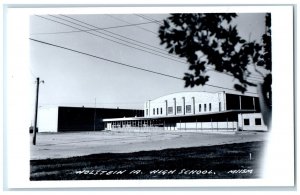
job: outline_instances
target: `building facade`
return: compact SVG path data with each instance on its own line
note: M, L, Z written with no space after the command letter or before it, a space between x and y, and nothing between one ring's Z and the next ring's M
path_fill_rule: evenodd
M144 109L145 117L166 116L179 116L192 115L211 112L220 112L226 110L226 97L224 92L215 93L201 92L187 92L183 93L176 93L157 98L158 99L146 101L144 105Z
M239 129L241 129L245 131L252 131L250 130L259 131L268 131L268 129L266 125L265 126L263 119L262 121L262 117L261 113L245 113L243 114L239 114L238 125Z
M231 94L223 92L212 93L206 92L183 92L179 93L176 93L160 97L154 100L147 101L144 105L144 109L145 117L170 116L181 116L202 114L209 113L215 113L230 110L251 110L256 112L260 112L258 97L250 96L246 96Z
M266 130L266 126L262 123L252 123L247 125L247 120L242 120L243 118L252 117L256 121L262 121L262 117L260 113L260 109L258 97L232 94L224 92L211 93L207 92L183 92L179 93L175 93L160 97L153 100L149 100L144 103L144 117L123 118L107 119L104 120L106 130L120 130L147 131L164 130L187 131L208 131L219 132L245 130Z

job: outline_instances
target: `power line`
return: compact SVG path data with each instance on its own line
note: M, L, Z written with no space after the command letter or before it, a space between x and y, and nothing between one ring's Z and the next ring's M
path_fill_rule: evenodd
M85 33L93 35L97 37L99 37L103 39L109 40L109 41L122 45L135 49L141 51L164 58L174 61L182 63L182 62L175 59L170 58L159 54L155 53L139 48L129 45L125 43L119 42L106 37L89 32L85 32ZM41 18L55 22L78 30L82 30L82 29L75 27L71 25L48 18L41 16L36 15L37 17L41 17ZM53 16L51 17L55 17L57 16ZM125 42L127 41L121 40ZM80 25L78 26L83 26L81 25ZM88 28L86 27L85 27L83 28ZM108 35L107 35L105 36L110 36ZM138 47L143 47L141 46L140 46ZM71 21L70 23L72 23ZM113 38L115 38L114 36Z
M157 32L154 32L145 28L138 26L134 26L137 28L139 28L147 32L149 32L153 34L157 35ZM117 17L113 16L109 14L108 15L108 16L113 18L119 21L121 21L128 24L132 24L124 20Z
M234 77L233 74L228 73L226 72L222 72L218 71L211 67L212 68L208 68L207 66L207 71L212 71L216 73L222 74L232 77ZM264 80L260 77L251 76L253 77L252 79L249 75L247 79L250 79L254 81L261 82L259 81Z
M142 14L135 14L135 15L144 19L151 22L154 22L160 25L164 25L163 24L161 21L154 19L147 15L148 16L146 16ZM253 80L260 81L263 79L262 77L258 76L256 76L252 74L251 76L248 76L248 78ZM225 72L220 72L213 69L214 70L210 70L213 71L224 74L231 76L232 76L232 75L224 73ZM253 66L255 65L251 65L249 66Z
M152 22L154 22L160 25L161 25L163 24L159 21L152 18L148 16L147 17L141 14L133 14L135 15L142 18ZM220 74L224 74L230 76L234 76L232 75L224 72L220 72L214 69L208 69L208 71L212 71L216 72ZM253 75L251 76L252 78L252 80L259 79L261 79L261 77L257 77ZM121 20L119 20L125 22L127 21ZM186 64L188 63L182 62L185 64ZM258 80L257 80L255 81L260 81ZM250 79L250 76L249 77Z
M102 30L109 33L122 37L126 39L128 39L132 41L137 42L141 44L146 45L150 47L152 47L162 51L166 51L167 50L151 45L146 43L133 39L130 38L119 34L118 33L114 33L105 29L97 29L94 31L101 30ZM62 14L60 15L71 19L75 21L77 21L84 24L94 27L97 27L93 25L87 23L71 17L70 16L62 15ZM154 22L150 22L148 23L152 23Z
M102 60L110 62L116 64L140 70L155 74L171 78L179 80L184 80L184 79L174 76L158 72L142 68L127 64L119 62L105 58L97 56L83 52L65 47L57 45L42 41L30 38L28 38L32 41L38 42L44 44L55 47L63 49L70 51L88 56ZM209 84L205 84L208 86L217 88L230 90L235 91L237 91L236 90L228 88L218 86ZM256 94L257 93L249 92L245 92L248 93Z
M145 50L133 47L126 44L115 41L101 36L99 35L94 34L90 32L85 32L87 33L104 39L109 40L113 42L118 43L122 45L123 45L139 50L159 56L165 58L175 61L186 64L186 63L178 61L178 60L171 59L167 57L156 54L151 53L153 52L145 51ZM61 24L75 29L82 30L80 29L75 27L58 21L48 18L46 18L42 16L37 15L35 16L40 17L47 20L53 21L53 22ZM213 69L208 69L210 70L218 73L223 74L230 76L232 76L232 75L224 73L225 72L219 72ZM85 26L79 25L80 26L84 27ZM228 90L232 90L234 89L230 89ZM54 17L56 16L51 16ZM86 26L85 28L87 28Z
M37 78L37 77L33 72L31 68L29 68L30 72L32 76L32 77Z
M103 32L96 31L96 33L99 33L117 40L122 41L126 43L130 44L143 48L145 48L143 49L138 48L125 44L127 46L130 47L146 52L151 54L166 58L177 62L184 63L184 62L178 60L172 59L172 58L178 58L175 56L171 55L167 53L163 53L159 51L154 50L140 45L138 44L133 43L116 37L111 35L109 35ZM67 22L80 26L86 28L90 28L73 22L56 16L50 15L51 16ZM86 25L87 25L94 26L89 24L88 24L84 22L77 20L80 22ZM160 55L149 51L146 51L149 50L159 53ZM122 43L115 41L120 44L124 44L125 43ZM170 56L173 57L171 58L170 58L166 56ZM112 34L109 30L108 33ZM71 19L76 20L76 19L71 18ZM165 55L167 55L165 56L161 56L161 55ZM147 49L147 50L144 50L145 49ZM108 40L110 40L109 38Z
M259 79L252 78L248 77L247 79L258 82L262 82L263 80L263 78Z
M176 77L174 76L161 73L150 70L149 70L134 66L119 62L105 58L90 54L76 50L61 46L57 45L42 41L30 38L29 38L30 40L45 44L56 47L67 50L81 54L85 55L99 59L113 63L118 64L124 66L125 66L136 69L141 70L152 73L168 77L173 78L180 80L182 80L182 78Z
M99 33L100 33L113 38L123 41L127 43L131 44L147 49L161 54L164 55L168 56L182 60L182 59L176 56L172 55L168 53L164 53L160 52L163 51L166 52L166 50L161 48L156 47L140 41L138 41L134 39L129 38L125 36L105 30L106 29L101 29L101 31L104 31L110 34L111 34L124 38L125 40L114 37L115 36L108 35L102 32L99 32L97 29L96 32ZM60 15L65 17L88 26L90 26L94 28L97 28L97 26L92 25L74 18L64 15ZM140 44L144 45L155 48L155 49L154 49L149 48L144 46L139 45ZM138 43L140 43L138 44L137 44L131 42L125 41L127 40L133 41ZM78 25L80 25L72 22L71 23ZM159 49L157 50L161 50L161 51L157 51L156 49ZM65 20L66 21L70 22L71 21ZM186 63L182 61L180 61L183 63ZM84 27L87 28L91 28L89 27ZM65 19L59 18L63 20Z
M106 27L102 28L98 28L87 30L70 31L68 31L55 32L45 33L33 33L29 35L41 35L56 34L62 34L71 33L86 32L100 30L110 29L119 28L125 27L136 26L146 24L156 23L153 20L153 22L149 22L139 23L124 25L118 26Z
M130 38L120 35L116 33L111 32L104 29L100 29L95 26L81 21L65 15L60 15L65 17L81 23L87 25L94 27L99 30L103 30L107 32L124 38L127 39L147 45L151 47L157 48L163 51L165 51L163 49L147 44ZM125 42L136 45L140 47L154 51L159 53L163 55L167 55L176 58L181 59L181 58L173 56L173 55L161 53L161 52L154 50L126 41L123 40L97 31L98 30L94 30L97 32ZM85 28L90 28L79 24L72 22L68 20L63 19L56 16L50 15L53 17L69 22L73 24L78 25ZM144 17L142 16L144 15L134 14L136 15L152 22L160 23L156 20L149 17L148 18ZM261 77L258 77L253 75L248 77L249 79L257 81L261 81ZM234 76L232 75L224 72L220 72L214 69L208 69L208 71L212 71L216 72L220 74L224 74L230 76ZM186 62L176 60L172 59L162 56L155 54L153 55L155 55L166 58L172 60L188 65ZM108 15L109 16L116 19L129 24L131 24L123 20L119 19L114 16ZM141 49L136 48L131 46L129 46L125 44L126 46L131 47L135 49L142 50ZM144 51L145 52L153 54L152 52L141 50ZM123 43L119 43L119 44L123 44L124 45ZM53 20L49 19L52 21L55 21ZM85 32L87 31L83 31L81 32ZM92 34L95 36L98 36L96 35ZM104 37L99 36L102 38ZM65 23L60 23L63 24ZM86 30L89 31L91 30Z
M84 32L95 31L99 33L97 30L102 30L115 35L131 40L135 42L149 46L162 51L167 51L161 48L157 47L156 47L152 45L142 42L126 37L119 34L115 33L105 30L106 29L110 29L110 27L108 28L97 28L99 27L87 30L68 31L63 32L49 33L35 33L30 35L48 34L58 34L71 33ZM120 39L113 36L108 35L104 33L101 33L105 35L128 43L131 44L147 49L148 49L161 54L164 55L179 59L179 60L183 60L182 59L176 56L172 55L168 53L163 53L159 51L145 47ZM76 28L69 25L59 22L58 21L47 18L41 17L44 19L48 19L54 22L60 23L60 24L68 26L72 28ZM62 16L70 18L74 20L76 20L76 19L63 15ZM79 24L74 23L66 20L68 22L72 23L76 25L79 25ZM178 61L177 59L177 62L186 63L183 61ZM94 26L93 25L87 24L86 22L86 25ZM84 23L84 22L77 20L79 22ZM80 25L85 28L89 28L87 27ZM51 16L57 18L59 17L53 16ZM60 18L59 19L63 20L65 19ZM152 22L146 22L149 23L154 23ZM142 24L147 24L145 23L139 23ZM126 25L124 26L128 26L130 25ZM37 16L40 17L42 16ZM131 24L130 26L132 26ZM103 38L102 36L101 38ZM136 47L135 49L137 49ZM151 54L153 54L152 52Z
M81 21L65 15L61 15L63 16L70 19L75 21L78 22L79 22L85 25L91 26L95 28L98 28L95 26ZM86 27L82 25L72 22L68 20L63 19L55 16L51 16L53 17L64 20L65 21L69 22L73 24L78 25L85 28L89 28L90 27ZM208 71L212 71L216 72L220 74L224 74L229 76L233 76L233 75L226 73L217 71L214 69L208 69ZM118 36L125 37L126 39L130 39L131 38L128 38L124 36L114 33L113 33L109 31L106 32L110 33L115 34ZM255 76L251 76L253 77L252 80L255 80ZM135 39L131 39L132 40L138 42L140 41L133 40ZM188 63L182 62L180 63L186 64ZM122 41L124 40L120 39L118 39ZM144 47L144 48L149 49L149 48ZM165 54L161 53L164 55L167 55ZM116 37L111 36L114 38ZM141 42L143 45L144 43ZM105 32L104 35L106 35ZM171 56L174 57L176 56ZM104 31L106 31L105 29ZM130 43L129 41L128 43ZM134 45L136 45L135 43ZM152 50L151 48L150 50ZM153 51L155 51L154 49ZM156 52L158 52L157 50Z
M146 16L142 14L133 14L144 19L148 21L157 23L158 25L162 25L164 24L160 22L162 21L159 21L148 16L148 15ZM251 80L260 79L255 81L261 81L262 78L257 76L252 75L251 77L253 78L250 78L250 76L247 78L253 79ZM231 76L232 76L232 75L221 72L218 73L220 73L225 74ZM217 72L219 71L214 70L210 70L213 71Z
M145 15L139 14L135 14L135 15L147 20L150 21L154 22L160 25L162 25L164 24L159 21L147 16L147 18Z

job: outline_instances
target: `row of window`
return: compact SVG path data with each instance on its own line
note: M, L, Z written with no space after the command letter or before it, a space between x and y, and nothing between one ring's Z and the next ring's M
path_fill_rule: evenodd
M162 115L163 113L163 109L161 108L153 108L152 113L154 115L160 115L158 114ZM207 110L207 104L199 104L199 112L202 112L202 108L205 113ZM190 105L186 105L185 113L192 113L192 106ZM176 113L178 114L182 114L182 106L177 106L176 109ZM173 107L168 107L167 109L167 113L169 114L173 114L174 110L173 112ZM210 102L208 105L208 111L211 111L212 109L212 105ZM219 111L221 111L221 101L219 104ZM150 114L148 113L148 109L146 109L146 115Z
M255 118L255 125L262 125L262 123L261 118ZM249 126L250 124L250 119L244 119L244 124L245 126Z
M160 108L155 108L157 109L153 108L153 115L155 115L155 109L158 116L160 114L158 113L162 114L163 112L162 108L158 109ZM160 111L161 112L159 112L159 111Z
M114 121L111 123L111 127L114 128L118 128L135 127L162 127L164 125L161 121L157 120L151 120L147 121L149 120L145 120L141 121ZM106 127L107 129L107 126Z
M199 104L199 112L202 112L202 104ZM207 110L207 106L208 105L204 104L204 112L208 111ZM209 111L211 111L212 107L210 102L209 105Z

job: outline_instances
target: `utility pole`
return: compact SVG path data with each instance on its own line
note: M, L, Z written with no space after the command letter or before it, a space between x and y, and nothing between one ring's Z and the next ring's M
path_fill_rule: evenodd
M33 132L33 145L36 145L36 137L37 129L36 131L37 126L37 122L38 108L38 102L39 92L39 88L40 80L38 76L36 82L37 86L36 91L36 96L35 111L34 123ZM40 81L43 83L44 83L44 81Z

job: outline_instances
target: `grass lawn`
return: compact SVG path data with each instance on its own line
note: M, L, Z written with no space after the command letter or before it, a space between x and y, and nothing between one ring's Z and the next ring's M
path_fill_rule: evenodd
M261 156L264 146L264 142L258 142L238 143L213 146L197 147L173 149L169 149L154 151L145 151L130 153L108 153L68 158L37 160L30 160L31 169L30 174L30 180L101 180L124 179L220 179L243 178L259 178L261 170Z

